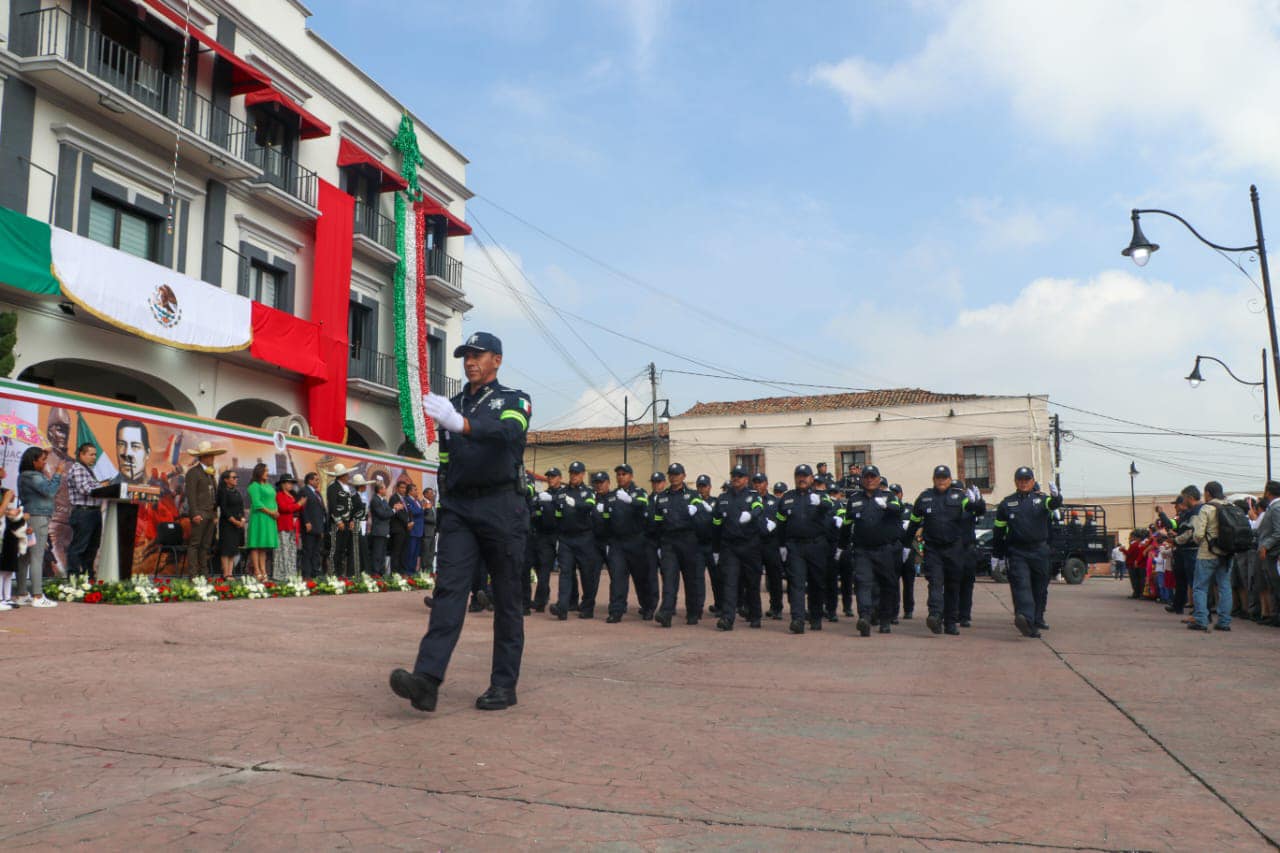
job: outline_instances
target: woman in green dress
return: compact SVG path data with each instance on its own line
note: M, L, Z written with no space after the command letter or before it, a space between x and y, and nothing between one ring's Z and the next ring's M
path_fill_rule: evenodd
M278 509L276 491L268 482L268 469L266 463L258 463L253 469L248 492L250 503L250 514L247 543L250 554L250 563L256 579L261 582L267 580L267 553L278 547L279 541L277 523Z

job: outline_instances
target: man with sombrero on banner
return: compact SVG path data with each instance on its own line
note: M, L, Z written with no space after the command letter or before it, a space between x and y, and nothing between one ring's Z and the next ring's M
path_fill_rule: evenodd
M215 447L206 439L184 452L195 458L196 462L186 471L184 491L191 524L188 545L188 565L193 576L207 576L209 572L209 560L216 524L216 500L217 480L214 459L227 451Z

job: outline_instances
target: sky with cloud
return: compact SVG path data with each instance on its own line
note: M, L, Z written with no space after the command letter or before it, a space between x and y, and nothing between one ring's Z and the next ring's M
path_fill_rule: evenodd
M623 396L637 409L649 400L645 365L655 362L673 414L699 401L806 393L798 383L846 388L921 387L941 391L1001 394L1048 393L1074 439L1065 446L1063 485L1071 494L1123 494L1136 461L1139 492L1166 491L1217 476L1231 489L1258 488L1263 476L1261 397L1210 366L1195 391L1183 379L1197 353L1219 356L1245 379L1258 379L1266 332L1256 257L1238 255L1244 274L1168 218L1144 217L1144 230L1162 248L1142 270L1123 258L1132 207L1160 207L1182 213L1209 239L1231 246L1254 243L1248 185L1259 184L1264 220L1280 236L1280 114L1271 103L1280 83L1280 8L1274 3L1124 2L730 2L722 0L501 0L485 3L310 0L311 27L382 82L470 159L468 218L481 240L466 241L467 329L492 329L505 339L504 379L534 395L534 428L619 424Z

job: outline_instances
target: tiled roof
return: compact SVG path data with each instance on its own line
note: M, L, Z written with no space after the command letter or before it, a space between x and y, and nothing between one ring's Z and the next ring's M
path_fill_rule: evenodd
M965 394L941 394L921 389L903 388L850 393L803 396L775 397L747 400L704 403L699 402L678 417L759 414L847 409L884 408L909 405L951 403L969 400L982 399L985 395Z
M621 442L623 438L623 426L552 430L530 431L527 436L527 444L541 446L578 444L598 442ZM652 431L652 424L637 424L629 428L629 441L648 441ZM658 428L660 438L668 438L669 424L660 421Z

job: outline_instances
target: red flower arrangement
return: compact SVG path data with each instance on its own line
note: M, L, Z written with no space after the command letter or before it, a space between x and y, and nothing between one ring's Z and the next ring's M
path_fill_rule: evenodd
M88 604L94 604L101 603L103 599L102 593L97 591L92 591L85 594L83 601Z

